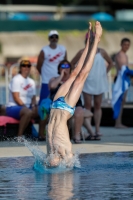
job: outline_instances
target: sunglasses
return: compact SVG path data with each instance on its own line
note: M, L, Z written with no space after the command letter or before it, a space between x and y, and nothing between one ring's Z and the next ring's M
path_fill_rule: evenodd
M60 37L57 35L53 35L48 38L53 39L55 39L53 38L57 39Z
M27 65L24 64L20 66L25 68L27 67L30 68L31 66L32 65Z
M70 68L70 65L68 64L61 64L61 66L60 67L64 69L69 68Z

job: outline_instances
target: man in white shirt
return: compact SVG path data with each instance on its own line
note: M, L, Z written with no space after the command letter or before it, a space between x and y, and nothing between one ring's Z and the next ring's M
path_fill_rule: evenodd
M32 98L36 95L36 92L35 81L29 77L25 78L26 77L23 77L20 73L15 76L14 76L9 85L9 101L7 105L7 107L14 106L18 106L18 102L15 101L13 94L14 92L18 92L19 93L19 97L22 101L24 105L25 106L29 108L30 108L31 102L32 102Z
M29 76L31 69L31 64L29 60L22 60L20 63L20 65L19 74L15 75L12 79L9 85L9 101L6 107L6 115L8 116L16 119L19 120L19 125L18 136L20 137L22 136L25 129L28 125L31 119L38 116L36 102L36 94L35 81L29 77Z
M55 30L51 30L48 35L49 43L50 41L49 45L44 46L41 51L38 57L37 66L37 68L41 76L42 80L42 85L40 95L40 101L39 103L44 99L48 97L49 93L48 85L49 81L52 77L54 77L58 76L58 74L57 69L58 65L62 60L67 59L67 55L66 48L62 45L57 44L59 39L59 33Z

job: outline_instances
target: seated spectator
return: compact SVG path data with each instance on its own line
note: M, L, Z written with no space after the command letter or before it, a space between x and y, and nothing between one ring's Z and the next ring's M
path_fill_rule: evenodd
M6 108L6 114L7 116L15 118L15 119L20 120L18 134L19 137L21 138L25 129L28 125L31 119L37 117L36 97L36 91L35 84L34 80L29 77L30 72L31 68L31 64L29 60L22 60L20 63L20 67L19 74L18 74L14 76L9 84L9 101Z
M89 110L83 108L81 99L79 99L76 105L76 107L74 115L71 120L74 122L74 133L72 136L73 139L76 144L81 143L81 138L83 137L84 139L93 140L91 139L99 140L100 138L95 136L91 127L91 125L90 120L93 115ZM71 71L71 64L66 60L64 60L60 62L58 66L58 72L59 76L57 77L53 77L49 82L50 95L50 99L53 100L55 95L57 91L61 85L62 84L69 78ZM89 133L90 134L81 135L81 128L83 124L84 124L87 129L87 130Z

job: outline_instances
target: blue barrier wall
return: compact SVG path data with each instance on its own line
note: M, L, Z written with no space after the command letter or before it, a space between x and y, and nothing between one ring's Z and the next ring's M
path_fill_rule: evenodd
M59 30L86 30L88 25L88 20L69 20L51 21L2 21L1 19L0 24L0 32L5 31L28 31L47 30L55 29ZM102 25L105 30L114 31L122 30L125 31L133 31L133 21L102 21L101 23Z

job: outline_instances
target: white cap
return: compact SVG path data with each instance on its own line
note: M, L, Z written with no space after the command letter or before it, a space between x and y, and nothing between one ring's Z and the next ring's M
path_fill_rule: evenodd
M59 35L59 33L55 30L51 30L48 35L49 37L53 35Z

